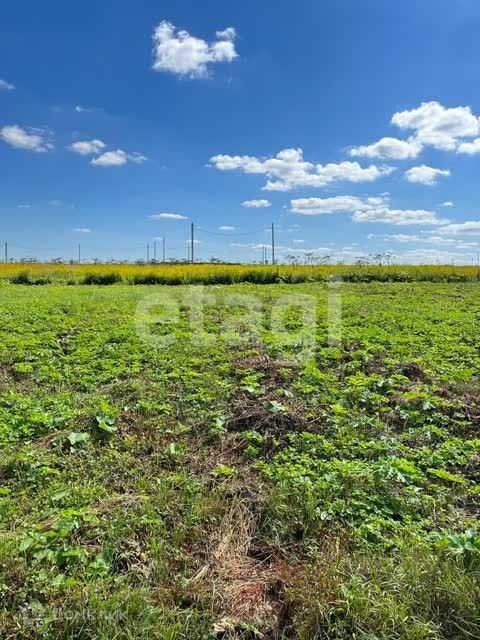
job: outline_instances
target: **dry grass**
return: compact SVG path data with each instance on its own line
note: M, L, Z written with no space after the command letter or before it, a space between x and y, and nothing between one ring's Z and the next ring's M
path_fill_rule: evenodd
M251 499L239 498L234 502L220 524L212 533L205 552L205 562L190 582L190 589L197 598L206 599L219 617L214 629L220 637L241 637L274 638L278 636L285 623L286 609L285 590L293 575L293 571L274 550L256 548L255 543L257 529L258 493L254 503Z

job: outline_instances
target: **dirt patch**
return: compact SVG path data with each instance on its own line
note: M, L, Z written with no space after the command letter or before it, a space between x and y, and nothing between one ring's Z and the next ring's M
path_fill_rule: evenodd
M265 391L259 394L243 391L239 393L232 403L231 416L227 424L228 429L233 432L256 431L265 436L282 440L289 433L308 429L308 424L302 414L302 409L300 405L296 406L293 400L285 397L285 385L292 381L296 373L296 367L290 363L278 361L265 354L261 354L242 359L236 363L235 368L236 373L252 370L261 374L261 381Z
M10 369L7 365L0 365L0 389L10 387L14 382L14 378Z
M291 432L307 430L307 424L300 414L289 408L285 408L281 398L277 401L273 395L268 399L264 397L259 398L253 397L243 396L234 403L233 410L233 415L228 422L228 428L233 431L239 432L255 430L263 435L278 439L282 439ZM283 408L277 410L279 406Z
M480 383L477 378L470 381L459 384L447 386L438 391L438 395L448 400L451 405L449 410L449 414L457 418L461 417L466 423L448 429L451 433L465 439L480 437Z
M234 372L236 373L247 370L260 371L264 376L263 381L269 386L275 386L284 384L290 381L295 375L298 367L295 363L277 360L266 354L256 354L244 357L236 361L234 365Z
M429 382L430 380L429 376L425 373L418 363L414 362L409 362L403 364L400 369L400 373L412 381L419 382Z

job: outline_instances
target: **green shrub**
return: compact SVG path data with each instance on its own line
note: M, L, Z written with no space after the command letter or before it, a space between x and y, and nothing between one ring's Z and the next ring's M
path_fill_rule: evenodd
M28 270L24 270L15 275L10 281L12 284L29 285L43 285L50 284L51 280L47 277L40 277L34 278Z
M80 284L89 285L95 284L98 285L110 285L122 282L122 276L117 272L112 272L108 273L90 273L86 274Z

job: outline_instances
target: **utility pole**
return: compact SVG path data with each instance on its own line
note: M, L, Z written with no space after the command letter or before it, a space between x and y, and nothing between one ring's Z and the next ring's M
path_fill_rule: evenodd
M164 264L165 262L165 236L163 236L162 241L162 260Z
M82 245L78 244L78 262L80 265L81 261L81 246Z
M194 224L192 221L191 226L191 262L193 265L194 261Z
M156 261L156 257L157 253L156 248L156 241L154 241L154 247L153 245L154 253L154 257L153 259L155 263Z
M274 223L272 223L271 227L272 247L272 265L276 264L275 263L275 238Z
M151 262L150 261L150 254L149 256L150 250L150 246L148 242L147 247L147 263Z
M8 263L8 242L5 242L4 247L5 262Z
M480 252L477 252L477 281L480 281Z

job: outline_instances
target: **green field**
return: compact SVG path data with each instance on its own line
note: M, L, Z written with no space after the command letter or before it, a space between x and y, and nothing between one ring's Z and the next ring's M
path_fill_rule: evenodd
M476 283L371 283L344 283L335 293L324 283L211 286L204 288L203 325L190 288L145 286L1 285L0 324L0 639L192 640L225 638L457 640L480 637L480 534L477 526L480 503L480 332L480 285ZM315 298L316 324L303 332L302 316L295 304L285 307L285 329L280 335L270 322L271 311L284 296ZM147 327L151 340L143 340L138 324L137 304L152 294L168 295L177 312L174 318L163 314L159 304L149 309L164 321ZM329 340L327 317L332 295L341 307L341 335ZM250 317L245 318L245 299L256 299L256 332Z

